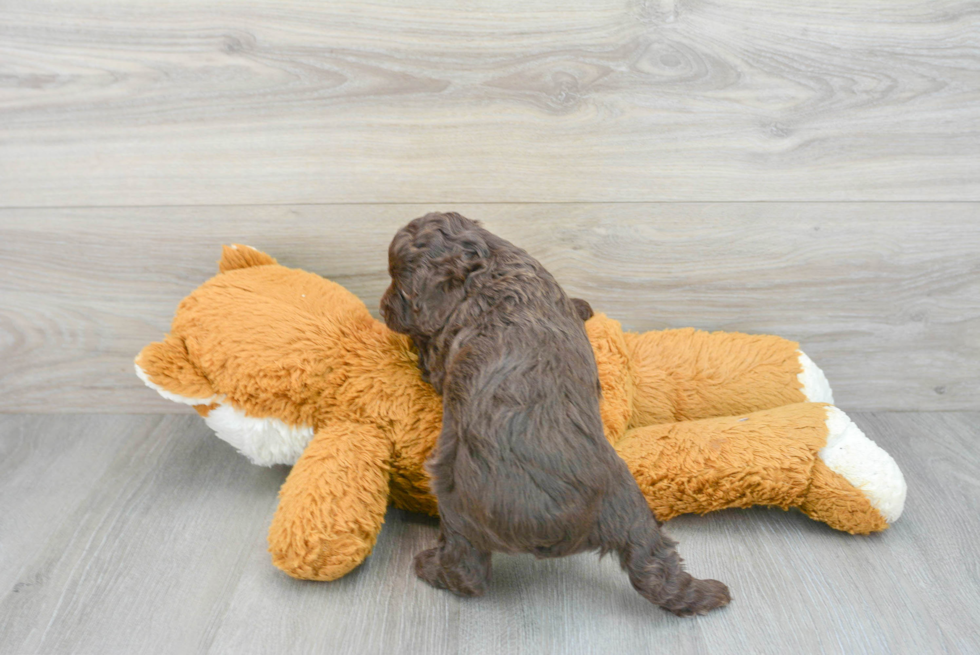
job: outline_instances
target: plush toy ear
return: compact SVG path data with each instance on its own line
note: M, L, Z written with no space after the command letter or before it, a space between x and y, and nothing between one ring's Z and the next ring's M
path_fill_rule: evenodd
M277 264L277 261L272 257L252 247L239 244L234 244L230 246L226 245L222 246L222 256L219 262L219 271L223 273L233 270L255 266L272 265Z

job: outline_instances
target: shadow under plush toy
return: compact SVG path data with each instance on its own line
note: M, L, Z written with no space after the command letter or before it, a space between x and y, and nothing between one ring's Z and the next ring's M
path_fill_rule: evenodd
M271 257L246 246L224 247L219 273L181 301L166 339L146 346L135 359L138 376L167 399L194 406L214 432L258 465L292 464L268 536L274 564L293 577L330 581L344 575L368 557L380 530L387 505L434 515L438 513L423 466L441 431L441 399L421 378L408 338L390 331L347 289L314 274L281 266ZM599 314L586 321L602 384L601 410L606 436L629 466L655 515L662 521L680 514L759 505L794 507L836 529L858 534L881 531L901 516L907 487L895 460L865 436L833 402L825 376L792 342L777 337L678 329L637 334L622 331L619 323Z

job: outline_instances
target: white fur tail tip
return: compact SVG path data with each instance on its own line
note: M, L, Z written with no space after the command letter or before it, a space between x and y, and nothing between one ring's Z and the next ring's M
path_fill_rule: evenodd
M835 407L828 407L827 423L828 435L826 446L819 451L819 457L833 470L863 492L870 502L890 525L897 520L903 512L907 489L903 474L892 457L863 433L844 412Z

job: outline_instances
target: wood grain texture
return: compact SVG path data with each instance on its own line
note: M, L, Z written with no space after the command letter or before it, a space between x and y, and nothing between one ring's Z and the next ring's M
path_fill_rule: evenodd
M802 4L791 0L553 0L477 2L379 0L330 2L234 0L131 3L114 0L10 0L0 8L0 202L5 206L60 206L363 202L822 200L980 200L980 14L974 1L952 0L922 2L844 1Z
M374 553L361 568L333 584L294 581L272 567L264 543L283 469L256 469L211 435L198 417L122 416L0 416L0 626L0 653L260 653L277 652L485 654L514 653L969 653L980 649L975 610L980 604L980 430L980 413L864 414L852 418L902 465L910 488L905 514L889 531L866 538L837 533L795 511L756 509L680 517L666 524L693 573L727 581L735 598L728 608L699 619L678 619L647 604L633 590L613 559L586 555L556 560L495 556L493 581L485 598L460 599L417 582L409 567L414 553L434 541L438 530L434 520L392 509Z
M668 203L664 204L504 204L452 206L526 248L550 269L570 294L581 296L634 331L681 327L777 334L797 341L827 373L839 405L846 409L980 409L980 205L973 203ZM131 359L146 344L164 336L179 300L215 273L221 243L242 242L264 249L285 264L315 271L353 290L377 316L377 303L387 283L386 250L391 234L408 220L434 207L427 205L129 208L0 210L0 412L44 411L179 412L188 409L161 399L136 379Z
M37 417L22 415L0 421L0 447L4 449L0 479L0 557L0 653L73 653L202 652L213 635L250 554L265 549L263 525L271 515L285 470L253 467L192 417L139 416Z

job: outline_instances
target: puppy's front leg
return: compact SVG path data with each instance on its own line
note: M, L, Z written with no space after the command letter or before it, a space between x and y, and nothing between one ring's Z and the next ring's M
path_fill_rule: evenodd
M415 559L415 571L418 577L437 588L447 589L461 596L479 596L484 593L491 574L491 553L478 548L464 536L456 526L464 524L464 520L457 510L454 469L457 455L458 442L450 393L444 400L443 425L436 448L426 467L432 478L432 489L439 503L440 533L437 546L419 553Z

